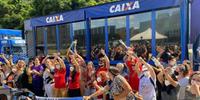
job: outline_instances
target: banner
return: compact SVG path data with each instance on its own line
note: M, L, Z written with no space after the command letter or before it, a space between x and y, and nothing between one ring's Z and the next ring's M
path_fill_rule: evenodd
M79 21L84 20L84 10L80 9L82 10L71 11L67 11L69 12L55 14L42 17L39 17L31 19L31 26L44 26L53 25L67 23L75 21Z
M102 5L92 7L84 8L79 10L75 10L62 13L55 14L46 16L39 17L31 19L31 25L32 26L44 26L60 24L73 22L75 21L79 21L86 20L86 18L96 18L107 17L123 15L133 13L135 13L147 11L166 8L179 6L183 0L124 0L116 2L113 3L109 3ZM25 25L27 28L27 30L30 25ZM25 23L29 23L27 22L25 21Z
M126 14L142 12L146 11L159 9L172 7L179 6L183 0L124 0L117 2L113 3L109 3L104 5L97 6L86 9L86 14L87 18L99 18L104 17L117 16Z

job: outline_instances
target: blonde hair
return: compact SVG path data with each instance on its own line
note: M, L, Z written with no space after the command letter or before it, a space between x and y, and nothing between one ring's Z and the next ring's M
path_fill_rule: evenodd
M116 67L117 67L120 72L124 69L124 64L122 63L117 63Z

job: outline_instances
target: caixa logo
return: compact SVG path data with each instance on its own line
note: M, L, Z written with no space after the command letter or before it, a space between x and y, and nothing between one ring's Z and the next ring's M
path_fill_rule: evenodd
M129 2L121 4L113 5L111 6L109 12L110 10L110 13L122 12L125 11L132 10L140 8L140 6L139 1L135 1L133 2Z
M46 22L48 23L52 23L57 22L64 21L63 16L64 15L56 15L58 16L54 16L46 17Z

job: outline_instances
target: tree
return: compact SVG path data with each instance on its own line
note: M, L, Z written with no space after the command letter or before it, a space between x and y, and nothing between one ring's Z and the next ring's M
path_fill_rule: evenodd
M0 14L1 12L0 19L1 19L0 22L0 26L3 28L20 29L23 29L23 24L25 19L30 18L30 12L32 12L32 6L30 1L26 0L1 0L0 3Z
M24 20L29 19L27 18L42 16L55 13L62 12L64 11L77 9L85 7L92 6L108 2L118 1L116 0L0 0L0 28L20 29L23 29L23 26Z
M34 0L33 2L34 8L33 6L34 10L32 13L32 16L42 16L58 12L61 12L65 10L71 10L71 0Z
M34 13L33 11L32 16L42 16L55 13L59 12L63 12L64 11L77 9L85 7L92 6L108 2L118 1L116 0L34 0L33 2L34 8L33 6L34 10Z

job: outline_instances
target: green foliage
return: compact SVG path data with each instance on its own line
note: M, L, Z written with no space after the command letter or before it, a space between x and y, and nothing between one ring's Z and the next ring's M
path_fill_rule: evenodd
M0 0L0 28L20 29L23 29L23 25L24 21L25 20L32 17L42 16L54 13L62 12L64 11L78 9L84 7L92 6L108 2L116 1L118 0Z
M20 29L24 28L23 27L24 20L30 17L30 13L32 10L32 6L30 2L31 1L21 0L1 0L0 3L0 26L3 28Z

